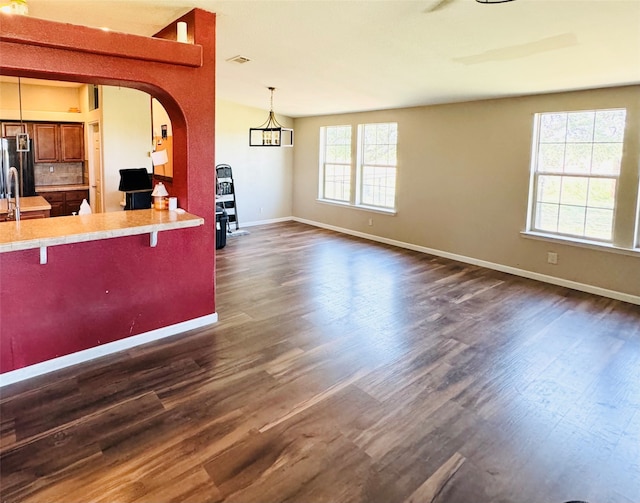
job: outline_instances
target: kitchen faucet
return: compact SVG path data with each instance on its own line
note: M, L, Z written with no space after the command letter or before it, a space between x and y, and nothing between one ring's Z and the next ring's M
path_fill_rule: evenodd
M11 188L11 184L12 174L15 181L14 192L14 203L13 214L17 223L20 221L20 192L19 177L18 170L14 167L10 167L9 170L8 182L8 186L9 192ZM11 208L11 200L9 197L8 202L8 215L10 219L12 213Z

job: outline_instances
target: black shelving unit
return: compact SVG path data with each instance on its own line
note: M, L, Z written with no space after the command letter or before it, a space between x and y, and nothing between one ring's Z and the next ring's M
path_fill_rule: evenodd
M218 164L216 167L216 205L224 209L228 217L228 226L227 231L231 233L231 224L235 224L235 230L239 230L238 216L233 175L231 166L227 164Z

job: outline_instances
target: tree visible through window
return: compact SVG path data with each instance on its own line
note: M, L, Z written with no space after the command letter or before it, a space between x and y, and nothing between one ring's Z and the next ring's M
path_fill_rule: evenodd
M360 126L360 139L361 143L360 164L359 202L364 205L393 209L395 205L397 156L397 123L381 123L377 124L365 124Z
M333 200L350 202L351 192L351 126L331 126L321 128L322 152L322 157L321 164L323 172L322 177L322 198Z
M352 205L387 210L395 208L396 177L397 165L397 123L358 124L357 155L357 163L353 164L352 126L326 126L320 128L320 160L319 197L326 200L343 202Z
M530 225L532 230L596 240L612 241L616 198L621 165L626 114L624 109L544 113L535 115L535 134L532 173L532 221Z

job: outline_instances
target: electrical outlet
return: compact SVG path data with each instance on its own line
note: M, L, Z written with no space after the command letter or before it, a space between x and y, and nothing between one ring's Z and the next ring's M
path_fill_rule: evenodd
M369 226L372 226L373 224L373 219L371 218L369 218L368 223Z
M52 173L54 172L54 166L50 166L49 168L49 172Z
M558 263L558 254L555 252L548 252L547 260L549 264L557 265Z

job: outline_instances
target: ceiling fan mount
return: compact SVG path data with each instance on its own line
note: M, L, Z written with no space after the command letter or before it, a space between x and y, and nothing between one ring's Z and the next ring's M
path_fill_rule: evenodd
M424 10L425 13L433 12L444 8L455 2L459 0L438 0L430 7ZM505 3L510 2L515 0L474 0L478 3L485 4L494 4Z

